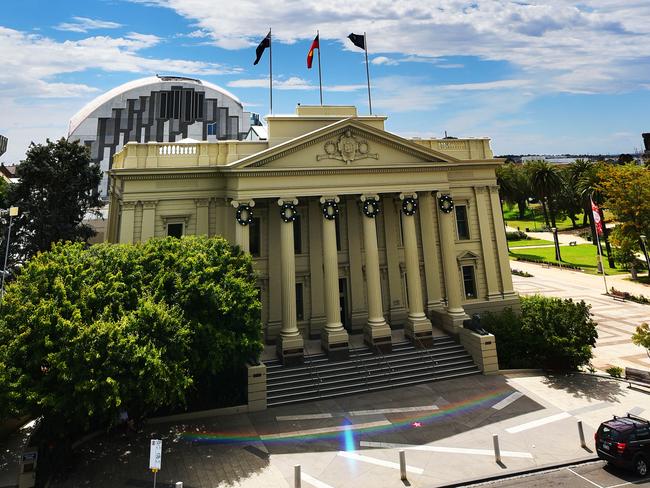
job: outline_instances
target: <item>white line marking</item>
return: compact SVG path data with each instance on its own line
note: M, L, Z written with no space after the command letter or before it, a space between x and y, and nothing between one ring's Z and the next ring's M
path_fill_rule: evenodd
M649 477L629 482L621 483L622 484L612 485L605 488L617 488L622 486L633 485L643 483L649 481L650 481L650 477Z
M399 470L400 468L398 463L391 462L363 455L358 454L354 452L339 451L337 455L344 457L355 460L377 465L393 469ZM423 474L424 470L420 468L409 466L407 464L406 471L416 474Z
M415 412L426 411L431 411L438 410L438 406L434 405L428 406L405 407L397 408L376 409L372 410L363 410L353 411L347 412L351 416L362 416L378 414L397 413Z
M436 452L459 454L468 454L490 456L494 456L494 451L491 449L484 449L462 448L422 445L416 445L389 443L366 441L360 441L360 447L366 447L389 448ZM527 452L507 451L501 451L501 456L505 457L533 459L533 455Z
M567 468L567 470L584 480L599 488L604 488L604 487L598 484L579 474L569 468Z
M518 433L527 430L542 426L544 425L571 417L571 414L565 412L554 415L512 427L506 429L506 432L511 433Z
M494 405L492 407L493 409L500 410L504 408L512 403L521 397L525 395L524 394L518 391L511 394Z
M304 415L282 416L277 416L275 421L286 421L303 420L320 419L331 418L333 417L331 413L325 413L321 414L312 414Z
M296 437L300 436L301 437L316 434L345 431L346 430L351 430L355 431L361 429L384 426L392 425L390 421L385 420L359 424L354 424L313 429L306 429L295 431L261 435L260 438L262 440L283 438Z
M321 481L313 477L306 473L302 472L301 475L301 481L305 482L317 488L333 488L332 486Z

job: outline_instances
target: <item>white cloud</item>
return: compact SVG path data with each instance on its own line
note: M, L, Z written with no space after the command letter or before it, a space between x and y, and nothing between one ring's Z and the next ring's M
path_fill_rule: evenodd
M316 90L320 88L309 81L298 77L289 77L287 78L274 78L273 83L273 89L284 90L294 90L298 91L309 90ZM269 77L262 77L264 78L244 79L233 80L227 83L228 88L268 88L269 84ZM352 92L361 89L365 89L367 85L324 85L322 90L332 92Z
M57 30L74 32L85 33L90 30L103 29L113 29L122 27L122 24L110 21L106 21L84 17L77 17L73 17L74 22L62 23L54 27Z
M348 49L355 49L346 38L349 32L367 32L369 53L382 53L386 59L392 53L423 62L451 56L476 56L486 60L506 61L523 71L531 78L543 80L540 85L545 91L562 92L608 92L634 89L648 83L648 72L640 73L650 55L650 2L637 0L532 0L528 2L517 0L424 0L415 4L409 0L372 0L354 3L344 0L294 2L289 0L238 0L236 9L215 9L212 0L131 0L141 3L169 8L189 19L201 29L210 33L215 44L226 49L238 49L255 45L272 25L274 40L287 43L310 39L318 27L322 39L337 39ZM392 57L399 62L403 59Z
M514 88L519 88L530 84L529 80L512 79L510 80L501 80L489 82L458 84L452 84L439 86L436 88L440 90L457 91L475 91L500 90Z
M377 56L371 60L371 63L377 65L398 65L399 63L397 60L383 56Z

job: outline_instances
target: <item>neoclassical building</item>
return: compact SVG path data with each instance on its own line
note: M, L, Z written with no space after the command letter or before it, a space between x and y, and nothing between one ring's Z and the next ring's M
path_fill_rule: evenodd
M391 349L391 328L404 328L405 335L420 346L432 341L432 323L456 335L464 319L473 313L520 306L513 288L495 171L502 161L493 158L488 139L406 139L384 130L385 116L359 116L353 106L298 106L295 115L268 115L268 139L264 141L185 141L181 143L129 142L115 155L110 176L110 208L106 237L109 242L132 243L155 237L199 234L222 235L252 255L258 275L266 342L276 343L280 358L285 362L301 359L305 338L321 338L323 348L329 355L346 355L350 334L364 334L365 343L383 350Z

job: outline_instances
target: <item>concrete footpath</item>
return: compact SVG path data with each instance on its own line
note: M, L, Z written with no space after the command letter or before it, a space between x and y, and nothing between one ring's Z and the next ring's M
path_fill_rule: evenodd
M200 421L146 426L143 431L130 437L116 436L98 438L82 446L76 454L77 464L67 478L58 480L51 486L56 488L88 486L98 487L147 486L153 481L147 470L149 439L163 439L162 471L158 474L158 486L167 487L176 481L184 481L184 488L267 487L289 488L294 486L294 465L302 465L302 487L331 488L373 488L406 486L400 479L399 450L406 450L408 487L434 487L462 481L489 477L571 460L593 458L593 433L603 419L630 412L650 416L650 395L626 388L621 382L579 375L566 377L515 374L504 376L473 376L410 387L269 409L263 412L211 418ZM582 420L589 450L580 447L577 419ZM493 434L499 435L501 462L494 460Z

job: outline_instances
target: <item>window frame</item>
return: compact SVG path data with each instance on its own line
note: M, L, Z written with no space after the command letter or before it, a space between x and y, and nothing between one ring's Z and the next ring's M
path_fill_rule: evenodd
M462 241L471 240L471 234L469 220L469 206L467 202L464 202L454 205L454 211L456 230L456 236L457 240ZM459 216L458 211L459 207L464 207L464 227L467 235L461 236L461 227L459 224Z
M476 276L476 265L473 263L461 263L461 274L463 285L463 293L465 300L474 300L478 298L478 286ZM473 290L473 297L468 293L466 284L468 280L466 279L465 272L466 268L471 270L471 279Z

